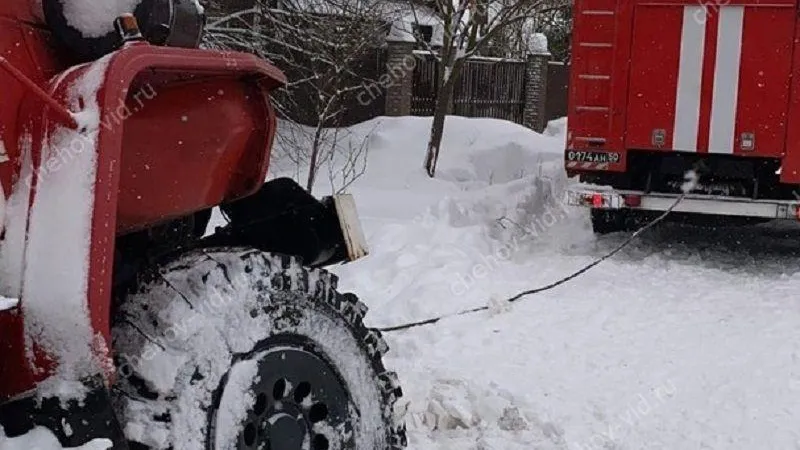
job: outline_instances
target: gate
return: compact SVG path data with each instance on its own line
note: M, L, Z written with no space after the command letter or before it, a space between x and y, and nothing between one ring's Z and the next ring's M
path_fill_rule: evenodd
M525 61L479 57L469 58L464 67L460 78L454 88L452 114L467 117L478 117L508 120L519 124L523 123L523 114L525 103ZM439 68L434 57L426 52L421 52L417 55L417 64L414 71L412 100L411 104L412 115L421 116L429 116L433 115L438 90L436 83Z

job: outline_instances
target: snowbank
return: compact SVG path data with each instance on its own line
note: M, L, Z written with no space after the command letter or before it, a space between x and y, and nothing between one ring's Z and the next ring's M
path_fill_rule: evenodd
M368 156L368 168L353 186L356 191L373 191L377 189L408 190L430 196L432 190L439 194L459 192L470 185L487 186L536 175L546 166L557 173L563 153L563 121L554 122L548 130L551 135L540 135L524 127L507 121L492 119L477 119L449 116L446 122L437 177L431 180L421 169L431 122L429 117L377 118L340 131L338 147L341 152L366 144ZM279 135L273 155L270 176L292 176L304 179L306 172L295 173L294 158L286 155L293 151L283 146ZM328 194L330 190L323 173L322 182L317 185L316 194ZM290 132L284 122L279 127L279 134L291 132L296 140L298 132L293 126ZM339 154L337 158L344 159L345 155Z
M421 168L430 121L419 117L377 120L349 129L355 141L366 138L370 148L367 172L352 187L372 252L369 258L336 268L342 289L356 292L370 308L369 325L392 325L488 304L490 312L444 320L435 325L385 335L391 348L387 365L398 372L408 403L410 450L471 450L709 448L732 450L795 448L800 439L796 424L800 418L800 360L796 343L800 318L799 227L706 230L667 226L646 233L629 248L574 281L509 307L497 303L517 292L553 282L615 248L626 235L593 236L586 210L563 209L557 199L566 182L561 165L566 120L553 121L542 136L503 121L448 118L437 179L428 179Z
M96 439L89 443L78 448L64 449L59 443L55 436L47 429L40 427L23 436L15 438L7 438L1 426L0 429L0 449L5 450L106 450L112 447L112 443L108 440L102 439Z
M422 167L431 119L418 117L376 119L347 129L346 141L368 144L367 170L349 189L355 196L373 256L366 260L342 267L348 280L374 279L372 304L395 322L402 318L417 318L452 310L452 305L443 302L422 304L403 301L415 297L418 286L426 286L447 297L453 288L458 291L470 283L468 274L482 255L500 254L499 263L509 263L534 241L526 229L535 233L549 227L550 214L559 214L557 197L567 182L562 167L564 136L557 133L558 125L554 124L550 136L541 135L521 126L502 120L453 117L447 118L436 179L428 178ZM291 173L291 165L278 148L271 168L275 177ZM433 280L441 274L462 273L465 279ZM330 194L328 186L322 181L316 195ZM380 286L392 286L403 291L382 293ZM464 303L485 303L485 299L465 298ZM395 279L395 274L405 278L408 284Z
M368 159L366 172L348 189L355 196L372 255L352 264L332 268L340 275L340 287L357 292L371 308L370 321L373 326L387 326L491 303L506 282L495 275L514 267L541 244L543 236L567 213L559 206L559 194L567 182L562 167L565 120L555 121L543 135L504 120L447 117L437 178L428 178L422 167L431 119L414 117L376 119L345 130L343 148L367 143ZM491 383L473 382L468 374L456 376L421 363L417 355L440 338L433 329L420 329L411 336L389 335L392 340L391 363L398 370L408 397L411 450L470 449L526 450L558 440L562 430L538 416L537 409L522 396ZM292 164L278 148L272 166L273 176L292 173ZM324 195L330 191L323 181L315 194ZM440 363L446 365L446 358L440 355Z
M491 303L505 281L496 275L510 269L541 243L540 237L566 213L559 207L558 196L567 182L561 164L565 140L562 121L551 125L548 135L541 135L513 123L497 120L448 117L436 179L427 178L422 168L430 118L381 119L379 123L364 123L355 130L362 133L374 129L369 138L371 149L367 173L352 186L372 254L367 259L337 268L343 289L356 291L372 310L370 320L374 326L388 326ZM400 370L401 380L410 400L408 420L412 450L473 448L525 450L558 440L559 429L538 416L538 412L527 400L496 384L474 382L467 373L460 377L419 365L416 354L440 339L435 329L419 329L411 337L392 335L392 361Z
M561 162L566 120L553 121L542 136L503 121L448 118L437 179L428 179L421 169L429 118L379 119L348 130L356 142L366 138L370 148L367 172L352 187L372 252L369 258L333 269L341 276L340 288L355 292L370 306L369 325L387 326L489 304L490 312L444 320L435 325L385 335L392 350L387 365L398 372L408 403L410 450L471 450L709 448L735 450L794 448L800 440L796 425L800 417L800 360L796 344L800 319L799 229L758 227L730 230L700 230L668 225L645 234L629 248L579 278L555 290L539 294L509 308L498 303L517 292L551 283L613 249L627 236L593 236L586 211L562 208L558 199L565 183Z
M556 137L565 137L567 132L567 117L563 117L549 122L546 127L543 133L545 136Z

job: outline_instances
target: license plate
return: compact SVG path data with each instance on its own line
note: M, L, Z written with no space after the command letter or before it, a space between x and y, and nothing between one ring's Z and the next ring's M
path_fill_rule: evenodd
M571 161L582 162L607 163L618 163L620 160L620 154L616 152L599 152L577 151L567 151L567 160Z

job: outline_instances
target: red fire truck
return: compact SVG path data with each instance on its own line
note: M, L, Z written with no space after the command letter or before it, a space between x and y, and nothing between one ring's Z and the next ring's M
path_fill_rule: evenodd
M626 230L670 208L682 193L685 174L693 170L700 180L677 206L673 216L719 224L740 220L800 219L800 49L794 43L800 41L800 18L797 0L623 0L579 0L575 2L567 146L564 160L568 175L590 186L569 190L568 203L591 208L595 233Z

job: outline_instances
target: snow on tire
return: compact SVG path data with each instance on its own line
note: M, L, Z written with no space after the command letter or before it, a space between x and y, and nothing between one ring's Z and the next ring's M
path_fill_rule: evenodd
M113 330L119 380L115 389L115 402L128 439L154 449L191 450L268 448L280 440L281 448L348 450L400 449L406 446L405 427L394 413L394 404L402 394L395 373L385 371L381 356L389 349L379 332L365 327L362 320L367 308L353 295L336 293L336 276L324 271L304 268L292 257L272 255L249 249L207 249L190 252L160 267L143 273L134 287L121 301Z

